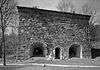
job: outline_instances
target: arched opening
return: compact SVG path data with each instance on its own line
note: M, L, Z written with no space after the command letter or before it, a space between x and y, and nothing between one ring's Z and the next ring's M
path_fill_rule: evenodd
M93 59L97 57L100 57L100 49L98 49L92 48L91 51L91 58Z
M55 59L60 59L60 48L56 47L58 48L55 48Z
M39 43L34 43L32 46L31 50L30 48L31 52L31 57L44 57L45 56L44 53L44 49L43 44Z
M3 55L2 49L2 45L0 45L0 58L2 58L2 53Z
M43 57L44 55L43 48L41 47L35 47L33 53L33 57Z
M72 45L69 49L69 58L75 57L80 58L80 46L76 44Z

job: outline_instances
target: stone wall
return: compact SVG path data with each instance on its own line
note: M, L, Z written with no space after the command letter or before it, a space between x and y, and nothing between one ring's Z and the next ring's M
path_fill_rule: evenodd
M18 9L20 17L20 21L19 25L20 25L19 29L20 45L26 45L29 50L30 48L30 46L35 43L38 42L39 42L45 45L46 46L42 46L46 49L46 53L45 56L48 57L55 58L55 48L58 47L61 49L60 58L61 59L65 59L69 58L69 47L70 49L71 45L76 44L80 45L80 46L82 49L82 57L88 58L91 57L90 47L88 47L89 41L87 40L90 35L88 35L88 29L89 23L88 23L90 16L86 15L77 14L73 13L69 13L53 11L40 9L30 8L22 7L18 7Z

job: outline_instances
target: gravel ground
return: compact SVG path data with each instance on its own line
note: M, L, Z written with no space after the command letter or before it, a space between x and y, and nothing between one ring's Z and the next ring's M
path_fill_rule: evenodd
M100 67L100 58L96 58L95 60L87 59L74 58L70 59L62 60L48 60L44 58L32 58L30 59L29 59L23 62L24 63L43 63L52 64L56 64L69 65L99 65Z
M29 59L23 62L21 62L19 63L26 64L31 63L29 64L34 63L42 64L40 63L47 64L54 64L58 65L56 64L65 65L81 65L85 66L83 65L88 66L86 65L91 66L100 66L100 58L97 58L93 60L89 59L84 59L74 58L66 60L53 60L53 61L45 59L46 58L33 58ZM100 67L67 67L53 66L48 66L44 67L39 65L9 65L5 67L4 66L0 66L0 70L100 70Z
M4 67L0 67L0 70L100 70L100 67L58 67L46 66L47 67L39 66L35 66L29 65L31 66L28 65L26 66L10 66Z

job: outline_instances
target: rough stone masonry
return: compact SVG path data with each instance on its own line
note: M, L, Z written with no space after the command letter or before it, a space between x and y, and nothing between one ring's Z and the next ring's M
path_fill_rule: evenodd
M91 58L91 49L93 41L92 40L91 32L89 21L90 17L89 15L85 15L73 13L68 13L57 11L47 10L35 8L23 7L18 6L17 8L18 8L20 22L19 23L19 42L20 40L19 44L20 44L19 48L25 50L25 55L23 56L24 58L39 57L46 57L50 59L68 59L73 57L80 58Z

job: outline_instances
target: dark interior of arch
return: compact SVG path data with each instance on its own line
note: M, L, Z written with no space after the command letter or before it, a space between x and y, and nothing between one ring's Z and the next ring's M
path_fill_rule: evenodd
M2 45L0 45L0 58L2 58L2 53L3 55L2 49Z
M80 58L80 46L75 44L73 45L69 48L69 58L75 57Z
M100 57L100 49L98 49L92 48L91 51L91 55L92 59L97 58L95 57Z
M60 59L60 48L55 48L55 59Z
M44 57L44 51L43 44L39 43L35 43L32 47L32 57Z

